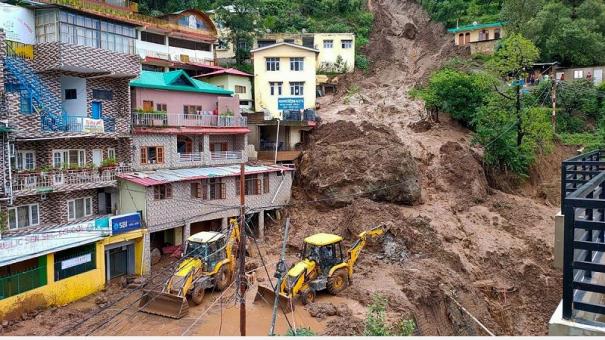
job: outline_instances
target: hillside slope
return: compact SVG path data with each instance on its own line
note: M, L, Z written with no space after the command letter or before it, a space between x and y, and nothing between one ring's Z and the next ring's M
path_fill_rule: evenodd
M367 306L371 293L378 291L388 298L392 316L405 315L416 318L421 335L484 335L480 328L451 301L456 300L493 332L500 335L546 335L548 320L561 297L561 274L553 268L554 216L558 209L532 198L507 194L490 188L481 165L481 151L470 146L470 132L444 116L439 124L423 120L426 116L422 103L409 98L408 91L449 58L463 53L455 47L441 25L432 21L414 0L376 0L369 4L375 15L375 23L367 51L374 65L369 74L356 74L346 78L343 82L360 88L357 93L322 99L322 108L319 112L322 121L299 165L303 169L293 203L320 198L331 198L328 191L317 191L319 181L324 189L332 183L344 192L355 193L366 186L359 184L379 171L390 171L393 162L416 162L422 196L411 206L392 203L387 198L361 194L340 205L304 204L290 210L293 225L292 248L303 237L311 232L328 231L347 235L348 239L365 228L383 223L390 226L392 236L387 247L371 249L361 260L355 284L342 294ZM377 143L375 130L398 137L401 143ZM332 153L346 152L348 156L336 164L322 151L328 143ZM369 172L367 163L354 160L378 154ZM354 124L361 132L350 133L349 123ZM376 144L393 152L376 152ZM325 333L336 334L343 332L335 328ZM413 157L402 157L401 148ZM275 229L271 238L280 239Z

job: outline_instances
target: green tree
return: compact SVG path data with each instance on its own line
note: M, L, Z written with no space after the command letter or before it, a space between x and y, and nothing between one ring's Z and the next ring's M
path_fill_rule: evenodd
M229 31L229 39L234 47L236 60L236 64L243 64L245 60L249 57L249 53L252 42L256 34L262 30L262 23L260 14L260 10L262 2L259 0L218 0L216 10L217 18Z

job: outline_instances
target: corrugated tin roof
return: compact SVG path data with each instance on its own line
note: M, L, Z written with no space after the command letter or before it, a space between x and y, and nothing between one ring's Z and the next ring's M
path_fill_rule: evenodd
M448 32L453 33L455 33L463 31L468 31L480 29L485 28L497 27L501 27L505 24L502 22L491 22L493 23L478 24L480 23L475 24L471 24L453 28L448 29Z
M168 183L218 177L226 177L239 176L240 172L240 165L233 165L229 166L213 167L178 169L163 169L152 171L136 172L117 175L119 178L144 186L150 186ZM283 171L294 171L293 168L277 165L245 165L245 175Z
M168 90L173 91L206 93L224 95L231 95L233 92L205 82L191 78L184 70L177 70L169 72L158 72L142 70L138 78L131 80L130 86L135 87ZM183 77L190 85L179 84L175 81Z
M219 70L204 74L193 77L196 78L201 78L211 76L226 74L241 76L249 77L253 77L253 75L240 71L234 68L229 68L225 69Z

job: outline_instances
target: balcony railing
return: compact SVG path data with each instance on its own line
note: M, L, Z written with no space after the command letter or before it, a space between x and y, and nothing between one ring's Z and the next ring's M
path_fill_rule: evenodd
M179 158L178 159L179 162L199 162L203 160L203 153L178 153Z
M240 160L242 157L243 152L241 151L214 151L212 152L211 153L211 160L215 161L216 160Z
M247 118L204 114L192 114L138 113L133 113L133 126L154 127L230 127L247 127Z
M86 169L68 170L54 170L47 172L21 173L13 175L12 187L14 192L27 191L38 191L43 192L49 190L58 189L65 186L90 184L108 182L116 180L116 175L120 173L132 171L130 166L121 166L113 168Z
M42 116L42 127L44 131L71 132L101 133L104 132L115 132L115 118L105 116L100 119L94 119L83 116L75 116L65 115L59 116L59 118L55 120L49 120L48 114L47 115Z

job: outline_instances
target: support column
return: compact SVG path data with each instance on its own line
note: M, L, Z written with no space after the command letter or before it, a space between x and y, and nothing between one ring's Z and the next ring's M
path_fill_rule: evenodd
M264 210L261 210L258 214L258 239L262 242L264 242Z
M188 238L190 237L191 231L191 224L190 222L186 222L182 233L183 240L182 241L183 246L185 246L186 243Z
M226 233L228 230L228 219L227 217L223 217L221 220L221 231L222 233Z
M150 233L146 232L148 233L144 233L143 237L142 264L142 275L149 275L151 271L151 259L150 238Z

